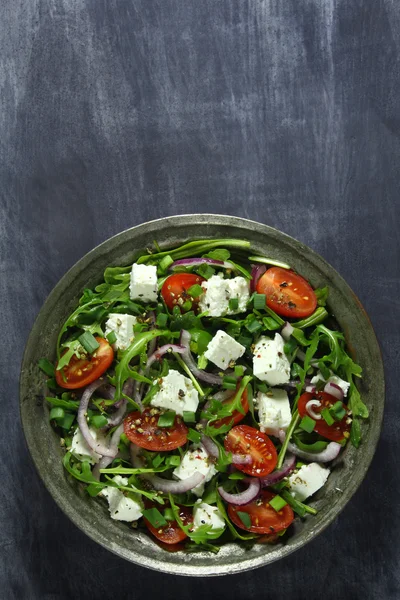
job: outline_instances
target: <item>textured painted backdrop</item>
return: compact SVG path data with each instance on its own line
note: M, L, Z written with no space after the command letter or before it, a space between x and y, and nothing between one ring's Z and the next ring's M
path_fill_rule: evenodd
M2 0L0 7L0 291L3 305L0 314L2 386L0 488L0 597L5 599L130 598L214 598L262 599L277 597L314 600L320 598L400 598L399 548L398 408L399 318L400 8L399 0L250 0ZM34 318L48 293L67 269L89 249L122 229L159 216L192 212L218 212L242 216L268 223L300 239L321 254L345 277L366 306L381 343L387 372L387 408L383 434L373 465L362 487L336 522L304 550L273 566L228 579L196 580L156 574L124 562L87 539L59 510L38 479L24 445L18 414L18 372L24 345Z

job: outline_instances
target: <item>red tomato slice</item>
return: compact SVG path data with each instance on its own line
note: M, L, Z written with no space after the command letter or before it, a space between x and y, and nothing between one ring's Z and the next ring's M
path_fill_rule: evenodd
M141 414L139 411L129 413L124 422L124 431L129 440L138 446L153 451L169 451L178 448L186 443L188 430L179 415L175 416L174 426L159 428L157 424L160 414L159 409L147 408Z
M159 540L164 543L171 545L176 544L184 540L187 536L175 520L167 521L167 524L162 527L156 528L144 517L143 518L145 523L150 532ZM180 518L185 526L191 525L193 522L193 515L191 510L187 507L178 505ZM152 503L146 503L146 508L153 506L160 510L160 506ZM168 505L164 505L166 508Z
M351 424L347 424L346 422L348 418L348 410L346 406L343 407L346 409L346 414L341 421L335 421L333 425L328 425L324 419L316 420L314 431L324 437L332 441L340 441L349 436ZM298 405L298 410L301 417L310 416L306 409L306 404L312 399L318 399L321 403L320 407L313 406L312 408L314 413L318 414L325 408L329 408L339 401L337 398L325 392L321 391L322 392L310 393L306 392L299 398Z
M272 267L263 274L256 285L256 289L257 293L266 294L266 302L268 306L281 316L299 318L309 317L315 310L317 306L317 299L313 289L310 285L304 278L290 270L283 269L279 267Z
M233 425L235 425L244 419L249 410L249 407L247 394L247 390L244 391L241 398L241 402L245 415L236 410L232 414L232 416L222 418L216 421L211 423L211 427L219 428L226 424L231 424L233 419ZM229 399L223 401L222 404L229 404L232 400L232 398L227 398Z
M274 445L267 435L248 425L239 425L232 428L226 436L224 444L226 450L235 454L251 455L252 460L252 464L236 464L236 468L247 474L257 477L263 477L272 472L277 464L277 453Z
M196 308L199 300L193 298L186 292L190 287L196 284L200 285L205 279L198 275L189 273L178 273L170 276L166 279L161 289L161 293L166 304L171 311L175 305L180 306L186 301L190 301L192 304L192 308Z
M269 504L270 500L276 495L271 492L263 489L260 496L248 504L240 506L228 505L228 514L232 522L238 527L254 533L263 534L272 534L277 533L287 528L294 521L294 514L292 509L289 505L285 505L280 511L275 511ZM251 527L246 527L240 518L236 513L243 512L248 514L251 521Z
M112 362L114 357L114 352L108 341L100 337L95 337L96 341L100 344L99 348L94 352L92 356L83 358L77 358L74 354L68 364L60 370L56 370L56 381L59 386L68 389L74 389L86 386L97 379L108 369Z

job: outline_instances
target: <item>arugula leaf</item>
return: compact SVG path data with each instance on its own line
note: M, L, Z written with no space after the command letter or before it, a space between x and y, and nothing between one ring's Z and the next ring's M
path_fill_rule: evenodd
M194 256L200 256L214 248L221 246L223 247L240 248L245 250L250 248L250 242L244 240L232 239L214 239L208 240L204 239L202 240L195 240L184 244L172 250L168 250L142 256L138 258L136 262L139 264L149 263L156 264L163 256L170 255L175 260L183 258L188 258Z
M53 406L76 411L79 407L80 402L78 401L68 400L64 400L56 398L50 397L46 397L45 400Z
M319 306L323 307L326 306L326 302L329 294L329 288L330 287L326 286L324 287L315 289L314 292L317 298L318 307Z
M352 424L350 432L350 440L352 444L355 448L358 448L360 444L361 440L361 428L359 419L355 418L353 418Z
M55 368L53 364L46 358L43 358L39 359L38 364L39 368L49 377L54 377L55 373Z
M73 340L63 344L61 348L66 348L67 350L60 358L57 365L56 370L61 370L63 367L68 365L71 359L74 355L79 358L80 354L86 354L82 346L78 340Z
M328 316L328 312L324 307L320 306L315 310L313 314L306 318L292 323L293 327L300 329L304 329L311 326L315 326L325 320Z
M252 540L260 537L256 534L251 533L245 534L239 533L230 520L227 513L223 502L221 498L218 493L217 498L217 506L223 517L231 533L235 539L244 540L242 541Z
M203 255L205 257L210 258L215 260L228 261L230 257L230 253L227 249L221 248L222 249L218 249L210 251L210 252Z
M297 513L300 517L304 517L306 513L317 515L317 510L297 500L292 496L288 490L284 489L280 493L281 497L292 507L293 511Z
M351 373L350 375L349 373L348 378L350 382L348 407L352 412L354 417L360 417L364 419L368 418L369 414L368 407L362 402L360 394L353 381Z
M179 510L177 506L174 501L172 494L169 494L169 499L174 515L175 520L179 526L186 534L191 540L197 544L204 544L211 540L219 538L222 534L226 528L213 529L211 524L206 524L199 527L193 530L189 526L185 526L179 514Z

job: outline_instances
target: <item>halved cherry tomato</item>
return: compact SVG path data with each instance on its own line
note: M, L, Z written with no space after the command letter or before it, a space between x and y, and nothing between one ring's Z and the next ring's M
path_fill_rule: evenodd
M242 395L241 400L242 407L244 411L244 414L236 410L232 414L231 416L225 417L211 423L211 427L219 428L226 424L230 424L233 419L233 425L235 425L244 419L249 410L249 407L247 394L247 390L245 389ZM231 402L233 397L236 392L235 391L231 398L227 398L229 399L223 401L222 404L228 404Z
M344 405L346 412L346 414L341 421L335 421L333 425L328 425L324 419L316 420L314 431L327 439L334 441L340 441L349 436L351 424L347 424L348 414L348 408ZM298 405L298 410L301 417L308 415L312 418L306 410L306 405L311 399L316 399L322 404L319 407L315 406L311 407L314 413L318 414L325 408L329 408L339 401L337 398L325 392L321 391L314 393L305 393L299 398Z
M166 279L161 289L161 293L166 304L171 311L175 305L180 306L186 301L190 301L192 304L192 308L196 308L198 303L198 298L193 298L186 292L189 288L196 284L200 285L205 279L198 275L189 273L178 273L170 276Z
M74 389L84 387L97 379L108 369L112 362L114 357L114 351L108 341L100 337L95 337L96 341L100 344L99 348L89 357L77 358L74 354L68 364L60 370L56 370L56 381L59 386L68 389Z
M228 514L232 522L238 527L254 533L263 534L272 534L277 533L285 529L291 524L294 519L294 514L292 508L287 504L279 511L275 511L269 504L270 500L276 495L271 492L263 489L260 496L248 504L240 506L228 505ZM241 512L247 513L250 517L251 523L251 527L246 527L240 518L236 513Z
M167 521L167 525L156 528L143 516L146 525L149 530L157 539L166 544L176 544L188 537L175 520ZM191 525L193 522L193 515L191 509L185 506L178 505L180 518L185 526ZM160 510L160 506L152 503L146 503L146 507L154 506ZM168 505L164 505L165 508Z
M124 422L124 431L129 440L138 446L153 451L169 451L178 448L186 443L188 430L179 415L176 416L172 427L167 427L159 428L157 424L160 414L159 409L147 408L141 414L139 411L129 413Z
M281 316L289 317L302 318L307 317L315 311L317 304L317 299L313 289L305 279L292 271L277 267L271 267L260 278L256 286L257 293L266 295L266 302L268 306Z
M225 439L224 444L226 450L235 454L250 455L253 461L249 464L235 464L236 468L247 474L257 477L263 477L272 472L277 464L277 453L274 445L267 435L248 425L239 425L232 428L227 435Z

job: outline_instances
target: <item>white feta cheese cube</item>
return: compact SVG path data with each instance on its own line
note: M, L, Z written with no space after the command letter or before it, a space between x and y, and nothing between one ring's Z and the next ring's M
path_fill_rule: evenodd
M174 469L173 474L176 479L183 480L188 478L198 471L206 477L201 484L192 489L192 493L200 497L203 494L205 485L217 472L215 467L204 447L200 445L196 447L190 447L183 457L179 466Z
M222 330L218 330L214 337L209 343L206 351L204 354L206 358L212 362L218 367L223 370L228 369L230 361L235 361L244 354L245 348L233 338Z
M302 502L312 495L324 485L330 473L330 469L323 467L317 463L314 462L307 465L303 465L298 471L288 477L290 492L294 498Z
M347 395L350 385L350 383L333 374L326 380L324 378L321 372L319 371L311 380L311 384L316 385L320 380L326 383L330 382L335 384L341 388L345 397Z
M247 280L242 277L238 277L231 279L225 279L219 275L213 275L211 278L201 284L205 292L200 298L199 303L200 310L203 312L207 311L209 316L217 317L229 314L235 314L245 312L249 296L249 285ZM238 309L233 309L229 308L229 299L238 298Z
M173 410L179 415L183 415L183 411L189 411L196 412L199 402L197 389L196 391L191 380L174 369L170 369L169 374L162 378L160 385L160 389L151 400L151 406ZM159 379L153 383L159 383Z
M281 385L287 383L290 378L290 363L284 352L284 341L280 334L276 333L273 340L264 336L259 339L254 348L253 367L254 375L259 379L266 382L271 386Z
M113 345L114 350L125 350L132 342L134 338L133 326L137 323L136 317L128 314L110 313L106 322L105 329L106 338L109 333L114 332L116 336L116 341Z
M195 505L193 511L193 525L194 523L193 531L204 525L211 525L212 530L225 529L225 521L222 514L216 506L213 506L198 500Z
M286 430L290 423L291 419L291 412L289 400L287 392L284 389L274 388L272 390L266 393L258 392L256 400L258 408L258 414L259 418L260 430L268 434L275 435L277 434L277 430L281 429Z
M134 263L132 266L130 282L130 295L131 299L146 302L152 302L157 300L158 289L157 276L157 270L156 266L150 265L138 264Z
M101 495L108 499L110 515L112 519L122 521L130 522L138 520L142 515L142 507L139 501L139 495L135 494L136 500L125 496L120 489L109 486L111 487L106 487L101 491ZM120 476L116 476L112 479L117 485L128 486L128 479Z
M82 461L87 461L91 464L95 464L99 462L101 456L90 448L87 444L85 440L79 427L77 427L72 440L71 447L71 451L73 455L77 458ZM105 435L98 429L90 427L89 430L95 440L103 444L107 444Z

